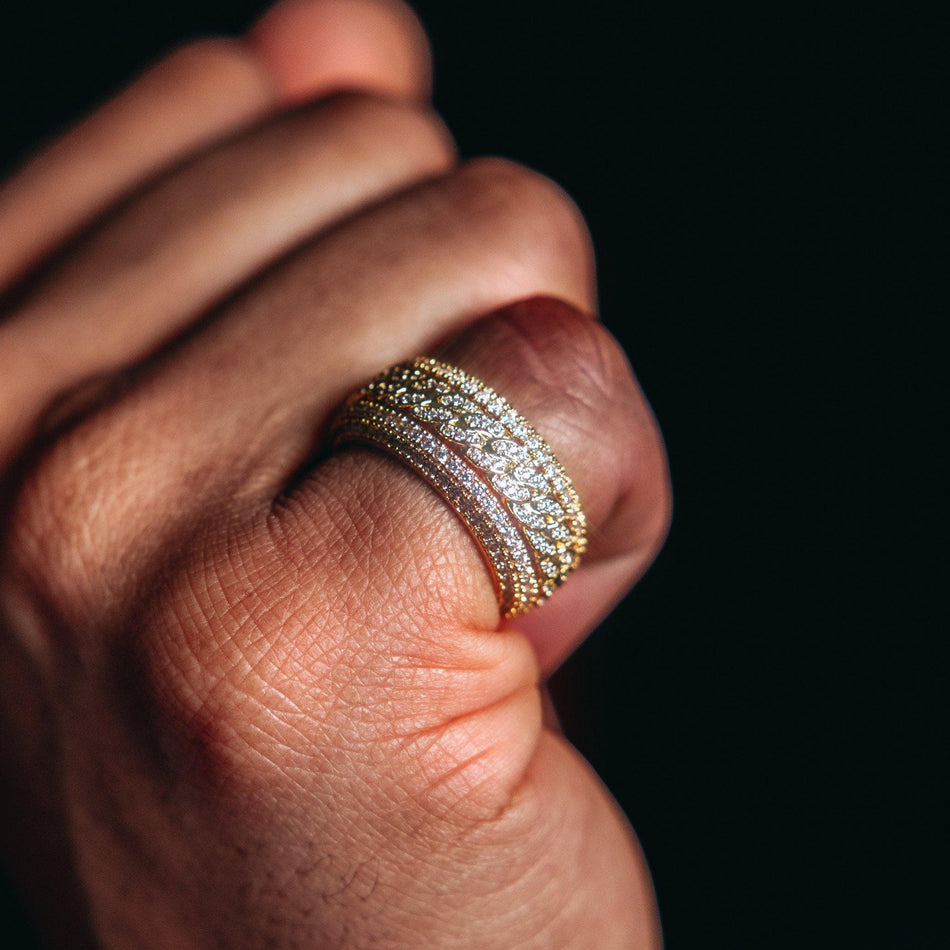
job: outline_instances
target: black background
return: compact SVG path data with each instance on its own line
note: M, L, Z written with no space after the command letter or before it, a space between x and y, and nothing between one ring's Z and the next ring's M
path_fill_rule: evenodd
M670 948L946 946L948 787L940 779L948 739L946 623L939 602L949 574L942 527L944 479L936 465L945 427L935 408L947 375L937 333L946 319L947 207L939 142L949 98L938 74L948 34L936 17L904 5L608 3L419 0L416 6L435 41L437 100L465 155L497 152L538 168L560 182L582 206L598 245L603 317L629 351L668 441L676 496L675 524L664 552L646 579L556 679L568 732L603 776L638 830L653 871ZM170 45L191 34L240 30L262 7L257 2L63 0L0 11L1 164L9 164Z

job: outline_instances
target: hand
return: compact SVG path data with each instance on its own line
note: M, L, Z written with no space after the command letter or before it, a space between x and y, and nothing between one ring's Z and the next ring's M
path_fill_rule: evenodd
M41 153L1 190L0 455L4 472L0 596L0 708L8 860L48 941L74 946L656 947L660 941L648 871L623 815L544 711L543 682L652 561L668 526L670 497L662 439L619 347L596 319L591 244L575 207L544 177L499 159L458 164L449 136L428 105L429 54L418 22L394 0L283 0L241 40L203 40L176 51ZM369 448L326 454L327 425L345 395L389 364L436 348L504 394L546 437L578 487L592 530L586 562L543 608L500 626L494 588L478 549L456 516L419 477Z

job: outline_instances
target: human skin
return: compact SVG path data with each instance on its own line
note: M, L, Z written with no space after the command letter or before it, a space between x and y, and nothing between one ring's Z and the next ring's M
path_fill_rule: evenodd
M592 248L578 211L558 187L530 170L493 158L459 163L448 133L428 104L430 52L413 14L391 0L283 0L242 38L201 40L174 52L30 161L0 192L0 461L3 465L0 564L0 756L5 857L42 935L50 945L128 947L657 947L661 941L649 874L632 831L597 777L556 730L543 683L648 566L666 535L671 501L663 441L621 349L597 319ZM345 395L390 363L436 349L498 390L547 438L577 486L592 529L586 562L543 608L501 624L489 572L458 518L420 478L369 448L326 453L326 426Z

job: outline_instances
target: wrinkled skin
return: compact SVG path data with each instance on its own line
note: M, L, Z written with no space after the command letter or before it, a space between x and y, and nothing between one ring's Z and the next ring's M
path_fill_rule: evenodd
M200 40L172 53L30 161L0 192L0 462L3 466L0 679L5 855L41 934L53 945L127 947L656 947L661 943L649 875L631 829L593 773L562 738L547 711L543 682L652 561L667 529L671 499L661 436L622 352L597 319L590 240L576 208L554 184L523 167L490 158L459 164L448 133L428 106L429 52L418 22L394 0L283 0L243 38ZM544 608L500 626L490 575L459 519L418 477L367 448L325 453L326 424L345 395L388 364L435 348L500 391L546 436L576 483L592 526L587 561Z

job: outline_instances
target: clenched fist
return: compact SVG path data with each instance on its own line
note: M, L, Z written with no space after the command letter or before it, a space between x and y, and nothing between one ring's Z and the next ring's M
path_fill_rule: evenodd
M51 945L125 947L652 948L660 941L648 872L629 827L593 773L557 732L543 697L545 680L650 563L665 535L671 501L662 438L621 350L597 319L590 241L577 210L553 183L517 165L489 158L459 164L448 133L427 104L430 55L415 17L394 0L282 0L241 40L206 39L178 49L36 156L0 192L0 506L0 723L8 863ZM346 395L391 363L434 352L495 388L543 435L574 482L588 519L589 546L582 565L543 607L502 622L487 560L454 509L410 468L371 446L329 451L328 430Z

